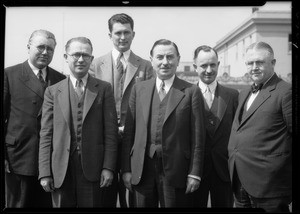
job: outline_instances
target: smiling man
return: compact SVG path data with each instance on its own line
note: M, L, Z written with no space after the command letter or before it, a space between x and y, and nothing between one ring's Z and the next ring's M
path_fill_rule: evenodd
M130 48L133 40L135 36L133 19L127 14L122 13L113 15L108 21L109 37L113 44L113 48L111 52L94 60L90 67L90 73L97 78L109 82L113 86L114 96L116 103L116 108L118 120L119 132L119 152L122 144L122 138L128 103L129 98L132 87L137 82L146 80L152 78L153 74L151 63L134 54ZM116 207L117 201L117 194L119 194L119 202L121 207L126 207L131 206L131 194L129 194L129 203L126 202L126 189L123 184L122 179L120 179L118 169L117 171L112 186L107 188L107 196L105 200L106 207ZM120 156L119 154L118 167L120 169Z
M210 193L211 207L233 207L233 196L228 167L228 153L227 148L233 120L238 103L238 91L224 86L218 83L216 79L219 67L218 54L214 49L205 45L197 47L194 53L194 67L200 78L198 85L206 101L205 105L206 127L206 138L205 149L204 170L202 180L199 188L194 194L194 207L207 207L208 197Z
M204 102L198 87L176 77L175 73L180 60L180 56L176 43L163 39L155 42L150 52L152 65L157 77L134 85L131 93L125 125L124 135L124 139L122 147L122 176L125 186L134 193L134 207L191 207L190 193L195 191L199 186L201 179L203 166L205 135Z
M228 147L229 155L229 167L233 188L235 204L237 208L261 208L268 212L274 213L279 212L289 212L288 206L292 199L292 89L291 85L279 78L275 72L275 67L276 61L272 47L268 44L264 42L257 42L252 44L247 48L245 57L247 69L254 83L252 87L240 92L239 102L233 123Z
M48 66L52 60L56 44L55 36L51 32L44 30L35 30L32 34L27 45L28 51L29 59L22 63L5 69L4 74L4 89L3 96L4 118L5 154L5 163L6 207L16 208L33 207L51 207L51 199L50 194L45 193L40 186L38 182L38 150L41 112L45 88L56 83L65 78L64 75L53 69Z

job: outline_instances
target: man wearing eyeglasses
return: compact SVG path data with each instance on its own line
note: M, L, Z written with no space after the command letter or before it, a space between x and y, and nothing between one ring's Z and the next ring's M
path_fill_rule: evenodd
M239 102L233 123L228 147L229 157L229 168L233 189L235 204L237 208L263 208L266 212L277 213L289 212L289 205L292 199L292 88L290 84L279 78L275 72L276 59L274 57L274 52L271 46L264 42L255 42L246 49L246 66L250 76L254 83L253 87L240 92L239 98Z
M44 91L47 86L53 85L66 77L48 66L52 60L56 43L55 37L51 32L44 30L36 30L31 35L27 45L29 57L29 59L22 63L6 68L4 74L4 90L3 95L4 101L3 106L5 146L5 171L6 199L6 206L13 208L36 207L51 207L51 196L43 191L38 182L38 151L41 111L43 101Z
M71 72L68 78L46 89L41 124L39 155L39 178L42 186L46 192L52 192L53 207L102 207L104 198L106 197L103 187L108 187L112 182L117 160L117 137L118 131L115 104L111 85L107 82L95 78L88 74L89 67L93 59L92 53L93 47L89 39L84 37L76 37L68 41L65 47L65 52L64 57L68 65Z

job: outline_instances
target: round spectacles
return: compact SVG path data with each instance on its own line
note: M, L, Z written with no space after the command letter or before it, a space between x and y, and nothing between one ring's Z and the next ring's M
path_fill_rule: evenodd
M90 60L92 57L93 56L84 53L80 53L68 54L68 53L66 54L70 56L76 61L78 61L81 56L85 61L86 61Z
M35 46L31 44L33 46L39 51L37 52L43 53L46 49L47 52L52 54L54 51L55 50L51 47L44 45Z

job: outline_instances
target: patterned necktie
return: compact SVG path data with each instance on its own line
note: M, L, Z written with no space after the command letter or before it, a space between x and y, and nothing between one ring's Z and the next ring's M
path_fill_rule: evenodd
M162 79L161 85L160 83L160 88L159 93L160 101L162 101L166 95L165 87L165 83Z
M251 85L251 89L252 93L255 93L261 89L263 85L262 83L257 85L254 83Z
M43 79L43 75L42 70L39 70L37 76L40 81L43 85L45 84L45 80Z
M118 57L116 62L116 66L118 74L117 76L119 77L118 80L120 80L122 78L124 71L123 65L121 61L122 56L123 58L123 53L120 53Z
M204 94L205 99L207 104L209 108L211 108L212 102L212 94L209 87L207 86L206 90Z
M82 88L83 84L83 83L82 79L78 79L80 80L76 80L75 90L79 98L82 96L83 92L83 86Z

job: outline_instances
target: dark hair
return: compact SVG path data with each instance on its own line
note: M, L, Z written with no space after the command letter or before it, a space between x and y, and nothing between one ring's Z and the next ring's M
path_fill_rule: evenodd
M123 13L119 14L116 14L111 17L108 21L108 23L109 31L112 32L114 22L115 23L127 24L129 23L133 31L134 27L134 22L132 18L128 15Z
M260 42L262 41L253 43L246 48L246 53L248 50L255 49L261 49L265 50L269 52L271 57L273 58L274 57L274 53L272 47L268 44L264 42Z
M152 49L150 51L150 55L153 56L153 51L156 46L161 45L171 45L176 49L177 55L179 58L180 56L180 55L177 45L173 42L169 40L165 39L159 39L161 40L157 40L152 47Z
M192 59L196 60L200 51L209 52L213 51L216 55L218 59L218 55L215 49L211 48L212 47L205 45L201 45L203 46L200 46L197 48L196 49L194 52L194 58Z
M34 37L39 35L43 36L48 39L53 39L55 43L56 46L56 40L54 34L46 30L40 29L39 30L35 30L31 35L28 42L30 45Z
M69 40L68 41L65 46L65 51L67 52L71 43L76 41L80 42L84 44L88 44L92 47L91 48L93 52L93 47L91 42L88 38L84 37L76 37L74 38L73 38Z

